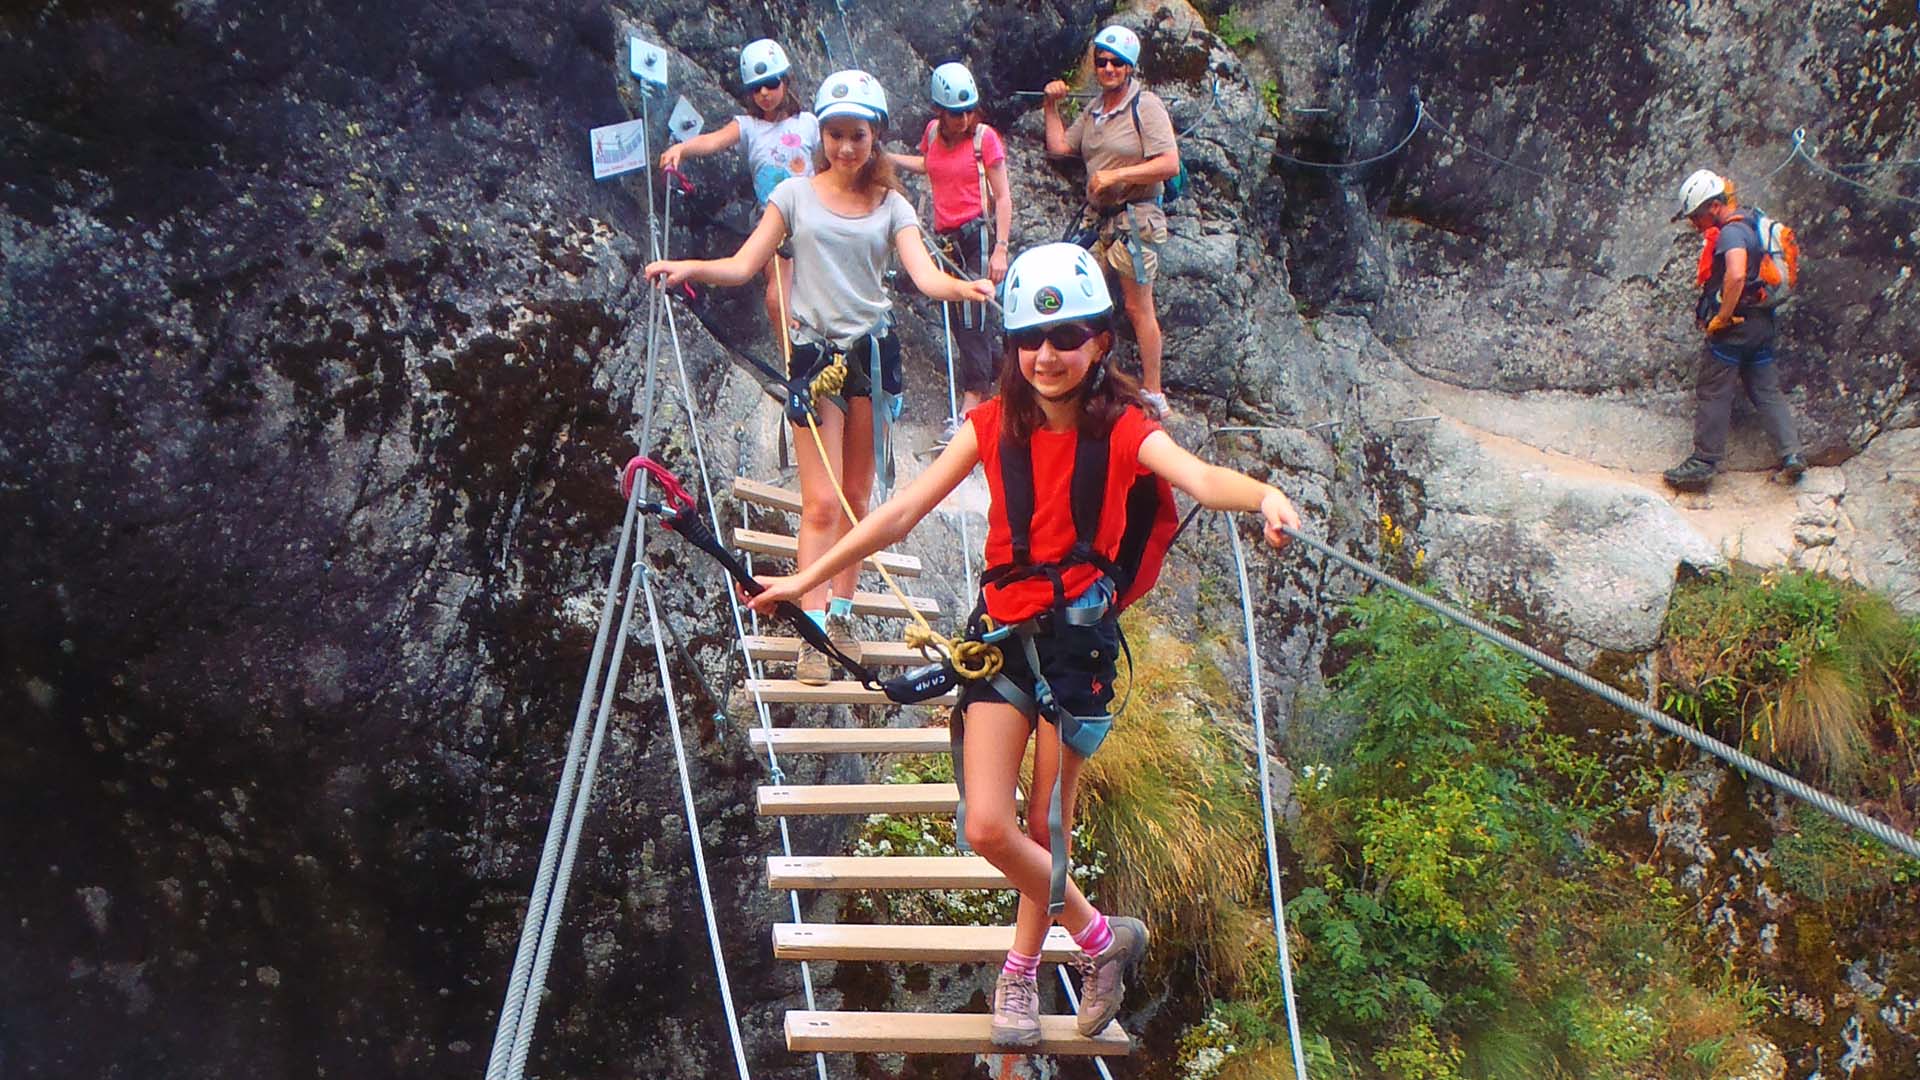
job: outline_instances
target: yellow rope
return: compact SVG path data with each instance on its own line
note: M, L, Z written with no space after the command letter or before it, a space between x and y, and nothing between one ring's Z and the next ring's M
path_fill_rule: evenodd
M945 659L962 678L970 681L992 677L1002 669L1004 658L998 646L964 639L956 642L935 630L925 619L878 558L870 561L913 622L903 634L903 642L931 659ZM844 353L835 353L833 362L818 373L809 385L814 399L827 395L839 395L843 390L848 373ZM832 486L850 524L857 524L859 519L833 469L812 409L806 413L807 424ZM791 344L784 283L776 260L771 267L775 282L781 321L780 330L786 371L792 372Z

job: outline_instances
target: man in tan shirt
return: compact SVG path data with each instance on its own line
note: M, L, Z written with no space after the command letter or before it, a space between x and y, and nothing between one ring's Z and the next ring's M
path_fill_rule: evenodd
M1157 246L1168 238L1167 220L1159 201L1165 181L1181 170L1175 132L1164 103L1135 78L1141 42L1131 29L1117 25L1104 28L1094 38L1094 75L1102 93L1067 127L1058 108L1070 88L1058 79L1044 87L1044 114L1047 150L1051 155L1082 157L1088 170L1087 204L1082 216L1082 227L1098 229L1094 255L1118 273L1124 305L1139 347L1146 400L1162 415L1168 412L1161 379L1162 338L1151 288L1157 271Z

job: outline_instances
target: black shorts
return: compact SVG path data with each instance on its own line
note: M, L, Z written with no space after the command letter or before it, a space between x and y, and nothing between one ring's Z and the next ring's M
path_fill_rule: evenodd
M842 393L838 397L842 399L871 398L871 350L875 347L876 339L864 336L846 351L845 363L848 370ZM793 342L788 370L789 378L811 378L832 363L835 351L829 346ZM883 388L888 394L899 395L902 388L901 353L897 338L890 332L877 337Z
M1088 626L1057 624L1051 631L1035 635L1034 646L1058 706L1076 716L1104 716L1110 709L1121 639L1116 619L1107 616ZM1032 698L1036 680L1017 634L1000 642L1004 660L1002 675ZM959 702L962 709L975 702L1008 703L990 678L964 683ZM1029 722L1037 725L1037 717L1029 715Z

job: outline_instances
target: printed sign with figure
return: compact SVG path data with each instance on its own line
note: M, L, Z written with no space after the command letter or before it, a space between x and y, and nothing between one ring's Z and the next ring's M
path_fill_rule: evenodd
M599 180L646 167L648 163L647 141L644 120L637 119L617 124L591 129L590 138L594 179Z

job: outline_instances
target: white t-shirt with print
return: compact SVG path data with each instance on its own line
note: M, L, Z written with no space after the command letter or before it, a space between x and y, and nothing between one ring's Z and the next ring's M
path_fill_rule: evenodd
M756 203L764 205L775 187L788 178L814 175L814 152L820 141L819 122L813 113L804 111L776 123L743 114L736 116L749 173L753 180Z

